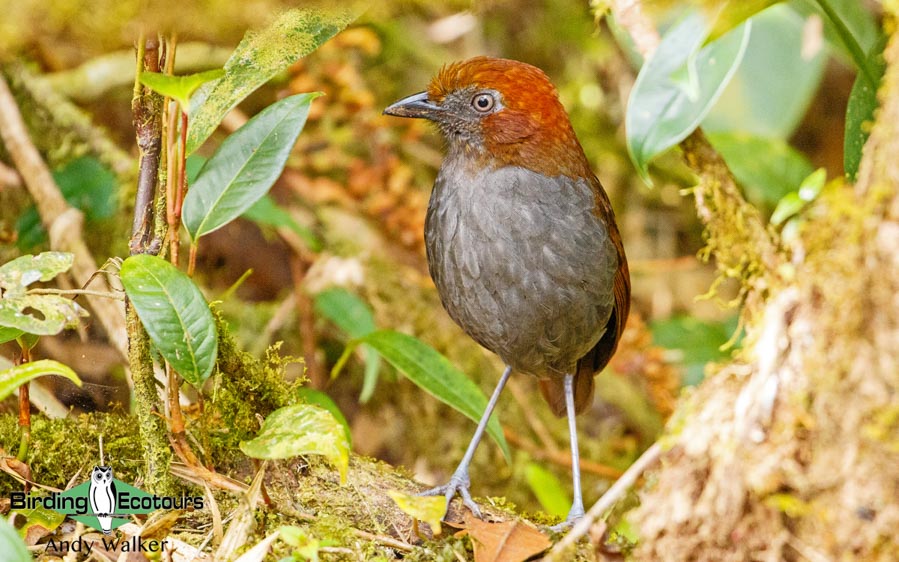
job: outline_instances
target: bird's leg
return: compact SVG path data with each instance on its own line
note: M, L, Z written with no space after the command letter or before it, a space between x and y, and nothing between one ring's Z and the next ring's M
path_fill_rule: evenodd
M451 501L457 492L461 495L464 505L469 508L474 515L480 518L481 514L479 508L472 499L469 491L470 485L469 467L477 447L485 431L492 412L497 404L500 395L512 371L512 367L507 366L494 391L479 422L474 434L460 463L454 472L448 483L423 492L419 495L426 496L445 495L447 503L447 513Z
M569 433L572 464L573 488L573 502L565 521L553 528L553 530L560 531L572 526L585 515L581 486L578 442L577 437L574 398L574 374L566 374L564 380L564 386Z

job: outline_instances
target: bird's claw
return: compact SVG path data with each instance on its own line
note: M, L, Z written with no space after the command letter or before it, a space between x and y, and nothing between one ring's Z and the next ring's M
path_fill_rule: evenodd
M447 515L452 500L457 493L461 496L463 503L476 517L481 518L482 516L479 508L470 495L470 480L467 473L460 474L455 472L448 483L433 488L417 494L423 496L432 496L443 495L446 499Z
M556 532L563 532L569 530L581 520L585 516L585 512L583 506L573 505L566 518L564 521L556 525L550 527L551 531Z

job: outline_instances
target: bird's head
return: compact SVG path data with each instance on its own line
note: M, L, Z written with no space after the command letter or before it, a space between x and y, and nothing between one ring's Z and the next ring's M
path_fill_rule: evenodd
M480 56L444 66L431 81L426 91L404 98L386 108L384 113L395 116L427 119L436 123L448 142L451 155L467 157L480 166L500 167L509 165L520 166L548 176L591 177L592 173L555 88L543 71L529 64L511 60Z

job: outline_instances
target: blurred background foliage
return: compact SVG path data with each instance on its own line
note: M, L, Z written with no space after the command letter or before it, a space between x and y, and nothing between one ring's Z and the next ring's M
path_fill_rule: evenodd
M328 376L352 332L324 312L318 296L327 289L340 286L370 308L372 324L414 334L447 355L488 392L501 370L496 358L472 344L441 309L424 263L423 224L431 185L442 157L440 137L424 122L383 117L382 109L396 99L421 90L443 63L480 54L519 59L543 68L557 86L586 153L615 206L632 270L634 317L617 359L598 381L599 398L592 412L580 418L582 457L596 464L585 475L588 502L658 434L681 387L701 382L707 362L725 360L739 340L733 287L722 286L703 299L715 280L714 267L696 258L704 238L690 198L682 196L692 179L674 152L657 159L650 167L654 185L649 188L636 174L625 147L624 114L635 75L631 52L616 41L616 27L601 0L442 2L411 0L378 3L368 8L353 25L244 101L200 152L208 156L225 135L275 99L296 92L321 91L283 175L270 194L277 207L236 222L204 239L197 275L211 300L218 300L242 347L260 356L271 343L283 340L282 353L306 359L292 367L294 378L305 368L312 387L328 392L348 420L356 452L406 466L427 482L443 480L460 457L474 426L384 366L368 401L358 400L369 360L362 349L336 380ZM855 75L844 47L812 2L794 0L769 9L757 18L741 67L703 124L713 145L723 154L751 202L768 215L818 167L830 178L842 175L844 113ZM130 156L136 155L130 109L133 75L133 45L140 31L177 33L188 70L219 67L247 29L258 28L290 3L271 0L182 2L25 0L10 4L0 23L0 62L21 81L31 79L60 92ZM525 510L559 511L558 496L567 484L565 427L540 403L531 380L515 379L498 410L513 449L513 464L507 465L493 443L480 448L473 470L476 495L503 495ZM116 170L78 138L46 155L68 200L86 212L89 242L99 256L126 255L134 171ZM77 411L128 409L128 389L115 354L88 330L42 340L37 353L70 364L87 382L82 393L59 381L57 395ZM48 247L26 193L8 176L0 186L0 262ZM874 3L840 1L865 51L875 46L878 14ZM648 2L662 29L686 8L682 2ZM31 118L35 131L55 116Z

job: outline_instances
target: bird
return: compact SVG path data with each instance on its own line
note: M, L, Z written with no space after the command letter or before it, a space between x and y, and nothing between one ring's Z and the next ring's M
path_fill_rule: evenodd
M92 470L89 491L89 501L92 511L100 523L102 532L107 535L111 534L112 515L116 513L117 499L115 481L114 483L111 467L107 466L95 466Z
M426 491L422 495L445 495L448 507L457 493L476 516L482 515L470 492L469 466L500 395L512 371L537 377L545 399L556 416L567 416L572 462L573 502L561 529L572 525L584 516L575 416L592 406L595 376L613 357L624 329L630 306L630 278L625 251L609 198L593 171L554 86L542 69L520 61L480 56L444 65L423 90L385 107L385 115L425 119L435 123L447 144L429 201L424 229L428 268L445 310L469 337L500 357L506 366L464 455L448 483Z

